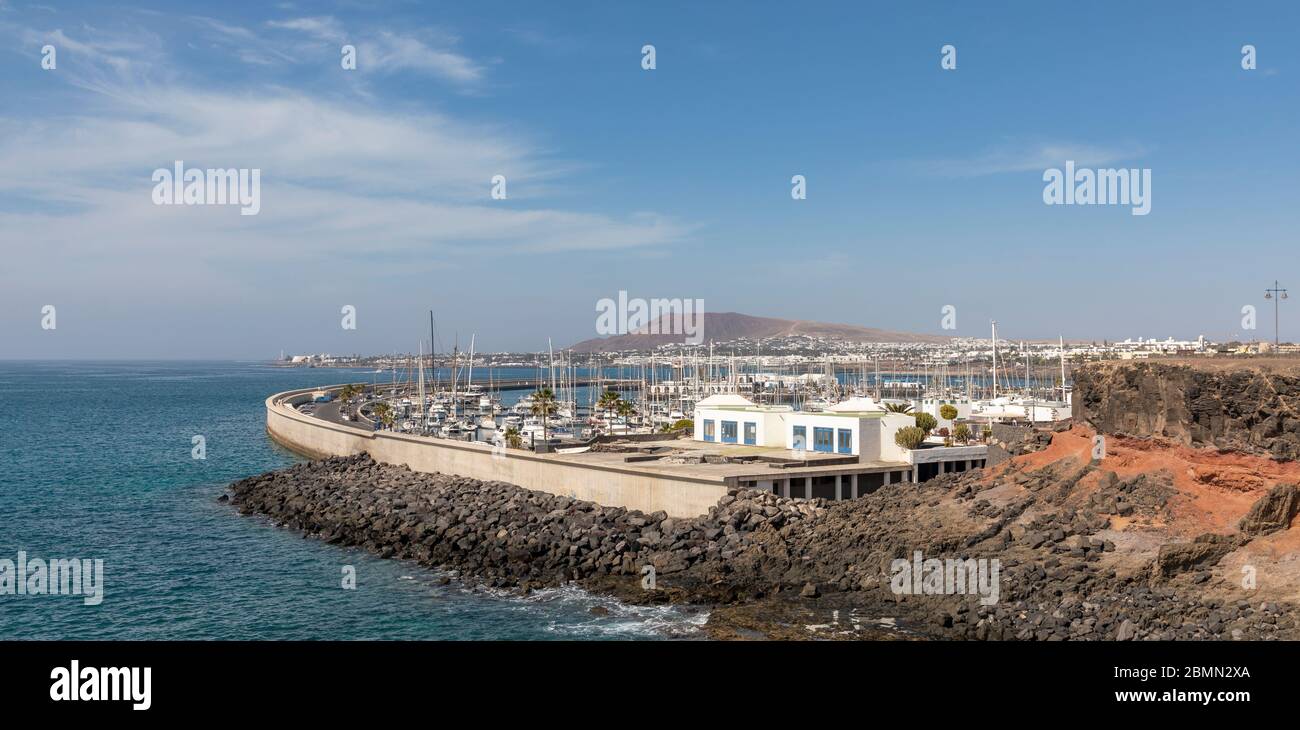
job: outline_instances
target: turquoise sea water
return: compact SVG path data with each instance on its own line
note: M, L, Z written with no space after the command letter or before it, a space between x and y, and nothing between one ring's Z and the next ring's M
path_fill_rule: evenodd
M33 559L103 559L105 588L103 604L87 607L78 596L0 595L0 640L19 639L589 639L691 636L705 617L672 609L631 607L563 588L523 598L495 594L455 582L439 587L433 571L304 538L217 502L229 481L292 464L300 458L274 445L265 435L263 400L274 391L373 377L321 369L282 369L254 363L190 362L0 362L0 401L7 416L0 420L0 559L16 560L20 549ZM345 591L340 585L345 564L356 567L357 589ZM206 437L206 460L191 458L193 435ZM610 610L606 617L589 612L597 604Z

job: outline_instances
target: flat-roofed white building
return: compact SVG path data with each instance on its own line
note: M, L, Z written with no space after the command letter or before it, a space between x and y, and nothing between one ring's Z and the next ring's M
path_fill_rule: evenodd
M934 416L937 422L937 428L954 428L956 421L968 419L972 414L973 404L965 398L925 398L918 401L913 401L914 410ZM941 410L944 405L952 405L957 411L957 419L946 419L942 417Z
M793 483L795 496L811 496L817 493L858 496L882 485L900 481L920 481L945 472L962 471L985 465L986 446L944 447L932 443L913 451L899 447L894 438L899 429L916 423L913 414L888 412L881 404L869 398L853 398L820 411L795 411L787 406L762 406L735 394L719 394L698 402L695 412L694 437L697 442L725 446L768 448L767 456L752 448L741 457L798 463L794 469L790 463L781 466L789 476L755 480L755 487L790 496Z
M745 397L734 394L719 394L703 399L696 404L694 415L694 437L697 441L773 447L781 447L784 443L783 417L793 412L789 406L759 406Z
M894 436L898 429L915 424L914 417L908 414L889 413L882 411L827 411L816 412L792 412L786 419L786 448L796 450L804 449L815 452L853 455L868 460L893 461L907 461L907 452L895 443Z

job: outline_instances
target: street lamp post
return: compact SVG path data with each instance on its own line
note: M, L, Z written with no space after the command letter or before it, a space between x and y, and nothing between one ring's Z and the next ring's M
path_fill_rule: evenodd
M1280 300L1288 298L1287 293L1287 289L1279 288L1279 283L1275 279L1274 287L1270 289L1266 289L1265 299L1273 299L1275 306L1275 354L1280 353L1279 326L1278 316Z

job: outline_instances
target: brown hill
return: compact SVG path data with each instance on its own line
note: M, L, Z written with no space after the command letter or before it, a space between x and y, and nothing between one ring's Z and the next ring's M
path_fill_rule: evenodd
M752 316L733 312L706 312L703 316L703 342L724 342L743 338L754 339L804 335L818 337L826 337L857 342L946 342L952 338L945 336L897 332L859 326ZM590 339L574 344L571 349L577 353L640 350L648 350L661 345L685 342L686 336L682 334L650 334L652 327L635 333ZM665 316L659 319L661 332L671 330L681 332L681 327L670 327L673 317Z

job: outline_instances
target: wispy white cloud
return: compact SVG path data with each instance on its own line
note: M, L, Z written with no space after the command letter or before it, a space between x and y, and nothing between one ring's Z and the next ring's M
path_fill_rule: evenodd
M281 63L294 64L300 62L297 57L283 49L283 45L269 41L250 28L230 24L213 18L202 16L191 16L188 20L206 32L204 38L215 45L229 49L244 63L261 66L269 66Z
M456 39L444 33L427 30L418 35L381 29L362 29L354 31L347 29L342 22L331 16L317 16L267 22L267 26L278 31L290 31L301 35L314 42L329 44L336 48L348 42L358 49L358 71L384 74L407 70L423 73L457 84L467 85L480 82L484 75L483 67L469 57L453 50Z
M481 67L465 56L448 51L432 48L416 38L383 31L374 42L367 42L358 47L361 65L388 72L407 69L425 72L457 83L472 83L481 80L483 72Z
M267 25L273 28L277 28L297 31L317 39L333 43L345 42L346 36L342 24L335 18L327 16L319 17L303 17L280 21L268 21Z
M80 87L96 113L35 119L11 114L0 117L0 167L25 173L0 177L0 190L12 200L33 201L33 205L0 207L0 229L30 244L29 270L53 250L63 258L98 261L98 274L129 282L159 276L190 282L196 290L236 284L206 270L201 278L192 263L196 251L206 260L229 262L232 273L268 260L283 262L338 255L448 261L492 252L533 252L619 250L661 246L683 240L692 227L651 211L619 215L545 207L546 191L563 180L577 164L547 156L525 135L477 122L471 125L436 111L402 113L265 85L236 91L214 91L169 79L159 82L128 72L82 84L80 68L61 69L59 79ZM193 167L248 167L262 170L262 207L258 216L239 216L237 209L154 206L151 201L151 172L179 160ZM66 48L102 59L130 49L114 37L86 28L84 38L54 34ZM497 174L508 176L509 200L490 200L490 179ZM13 287L27 282L21 253L7 268ZM208 24L213 30L236 38L243 34L237 27Z
M29 45L53 42L60 47L60 69L41 79L66 86L58 113L34 113L20 102L0 109L0 169L23 171L0 177L0 227L6 240L19 241L0 268L0 290L15 302L77 302L83 313L103 302L118 308L132 328L114 330L138 347L157 348L141 306L181 318L206 317L214 306L241 322L236 329L298 324L287 297L310 296L316 307L345 286L352 296L390 302L393 287L423 286L419 276L463 269L481 271L485 260L547 263L549 252L662 250L689 238L693 226L652 211L607 212L571 208L582 199L572 174L582 163L555 157L518 127L470 122L427 104L357 103L364 90L345 83L288 87L263 81L210 83L164 50L222 42L272 58L263 26L244 27L204 18L168 18L186 37L161 39L151 33L87 27L41 31L0 25L0 34ZM240 216L237 206L159 206L152 204L152 172L179 160L198 168L260 168L262 205L257 216ZM448 59L423 57L419 47L396 44L394 64L451 64L440 73L471 78ZM491 177L507 175L509 200L491 200ZM300 49L283 45L278 51L296 60Z
M991 148L969 157L919 161L913 164L914 169L924 174L946 177L975 177L1018 172L1038 171L1061 166L1066 160L1073 160L1079 166L1095 167L1138 158L1146 154L1144 147L1134 144L1108 146L1062 142L1033 142L1029 143L1008 143Z
M157 57L159 50L155 37L147 34L131 36L101 32L85 26L77 38L72 37L60 27L44 31L30 28L22 28L18 36L25 47L38 47L48 44L55 46L60 55L83 58L93 64L105 65L122 76L139 69L141 65L147 66Z

